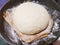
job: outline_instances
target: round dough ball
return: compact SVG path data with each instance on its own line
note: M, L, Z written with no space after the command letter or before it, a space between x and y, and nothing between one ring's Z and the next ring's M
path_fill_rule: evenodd
M20 33L29 34L34 34L39 32L45 29L47 26L49 22L50 16L48 13L48 11L41 5L31 2L27 2L23 3L16 7L16 9L13 16L13 22L19 30L16 30L22 32Z

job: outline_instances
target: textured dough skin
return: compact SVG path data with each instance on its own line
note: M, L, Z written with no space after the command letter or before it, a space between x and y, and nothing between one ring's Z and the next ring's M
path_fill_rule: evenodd
M25 34L34 34L39 32L43 30L47 27L48 24L50 19L50 15L49 15L47 10L41 5L35 3L29 2L25 2L27 3L24 3L18 6L15 11L13 17L13 22L19 30L21 32Z

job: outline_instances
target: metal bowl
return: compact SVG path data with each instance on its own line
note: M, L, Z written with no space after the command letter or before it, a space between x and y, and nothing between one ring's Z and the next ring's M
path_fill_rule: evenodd
M3 12L10 8L11 8L18 5L19 3L23 3L24 2L29 1L37 3L38 1L38 4L42 4L42 5L46 6L46 8L51 15L53 16L55 27L54 27L52 32L49 36L38 40L30 44L31 45L49 45L53 43L53 42L57 40L60 35L59 32L60 34L60 24L59 19L60 21L60 15L59 10L60 12L60 7L52 0L10 0L2 9L0 12L0 21L1 19L0 24L0 32L1 34L3 39L7 42L12 45L29 45L27 44L26 44L20 40L16 34L9 25L3 18ZM55 30L55 31L54 32L54 30Z

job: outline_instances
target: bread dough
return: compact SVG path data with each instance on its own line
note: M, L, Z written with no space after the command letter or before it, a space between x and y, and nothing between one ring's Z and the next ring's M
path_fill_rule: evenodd
M15 12L14 10L13 18L13 22L19 30L16 30L22 32L20 33L29 34L34 34L40 32L46 28L49 22L50 18L50 16L47 10L41 5L31 2L26 2L21 4L17 7L16 8Z
M16 13L15 12L17 12L17 14L22 14L17 12L17 9L19 9L18 7L14 9L16 9L15 12L14 12L14 10L13 11L14 13L11 12L9 12L9 9L6 12L4 12L4 16L3 17L7 23L11 26L11 27L16 33L20 39L24 41L25 43L29 43L42 38L48 36L52 30L52 27L53 27L53 20L50 15L48 14L47 10L42 5L38 5L41 6L39 9L39 10L37 10L38 9L37 6L36 6L36 9L32 8L31 12L29 12L29 15L27 15L25 14L25 15L16 15ZM18 26L21 26L21 25L18 25L16 23L20 22L21 20L24 21L28 19L28 21L31 21L29 23L26 23L27 24L27 26L25 25L24 26L26 26L25 28L24 27L22 27L23 28L23 30L20 30L21 27L19 29ZM18 22L15 22L14 18L13 18L14 16L18 16L18 17L15 17L17 19L20 16L20 18L18 19ZM22 18L21 17L26 16L26 19L25 20L22 20ZM32 11L33 9L36 11L37 10L37 13L35 13ZM31 28L29 27L29 29L28 29L29 24L31 24L32 23L32 25L30 25L31 26ZM26 10L24 9L25 11L22 12L22 13L27 13L27 12L25 12L27 9ZM31 3L29 6L32 4L31 2L27 2L28 4ZM22 22L20 24L23 24L24 23L25 24L25 22ZM34 34L34 35L27 35L27 34ZM27 16L32 16L28 18ZM42 10L43 12L39 12L40 11ZM36 5L36 3L32 3ZM32 13L32 15L30 15L30 13ZM29 19L31 19L32 18L32 21L30 20ZM26 3L23 3L25 5ZM46 12L46 13L43 13L43 12ZM36 16L39 18L36 18ZM42 22L39 21L42 20ZM32 32L29 32L31 30ZM42 9L44 9L44 11ZM37 13L39 14L37 15ZM35 21L34 23L33 21ZM42 30L44 30L43 32ZM25 30L26 32L24 32ZM42 31L41 33L40 31ZM35 34L36 32L37 34ZM25 6L24 6L25 9ZM21 6L22 4L20 6ZM13 15L13 14L15 14ZM46 17L44 18L44 17ZM34 29L36 29L34 30ZM40 29L38 30L38 29ZM23 33L25 33L23 34ZM32 6L31 6L32 7ZM34 6L33 6L34 7ZM11 9L10 9L11 10ZM20 9L21 10L21 9ZM23 9L22 9L23 10ZM19 11L19 10L18 10ZM21 12L21 11L20 11ZM33 12L33 13L32 12ZM38 12L39 12L39 13ZM34 15L33 14L34 14ZM36 15L35 14L36 14ZM39 17L40 16L40 17ZM14 22L14 23L13 23ZM22 26L23 26L23 25ZM36 26L36 27L35 26ZM44 27L45 26L45 27ZM44 28L44 29L43 29ZM45 29L46 28L46 29ZM26 29L27 29L27 30ZM36 31L35 30L36 30ZM22 33L21 33L22 32ZM29 33L28 32L29 32ZM38 33L39 32L39 33Z

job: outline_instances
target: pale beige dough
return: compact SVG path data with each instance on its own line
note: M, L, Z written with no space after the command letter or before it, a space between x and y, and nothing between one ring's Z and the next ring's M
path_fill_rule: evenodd
M50 16L47 10L41 5L31 2L25 2L27 3L20 4L16 9L14 12L13 18L13 22L19 30L21 32L25 34L34 34L39 32L45 29L47 26L49 22L50 18ZM17 29L17 31L18 31L18 30Z

